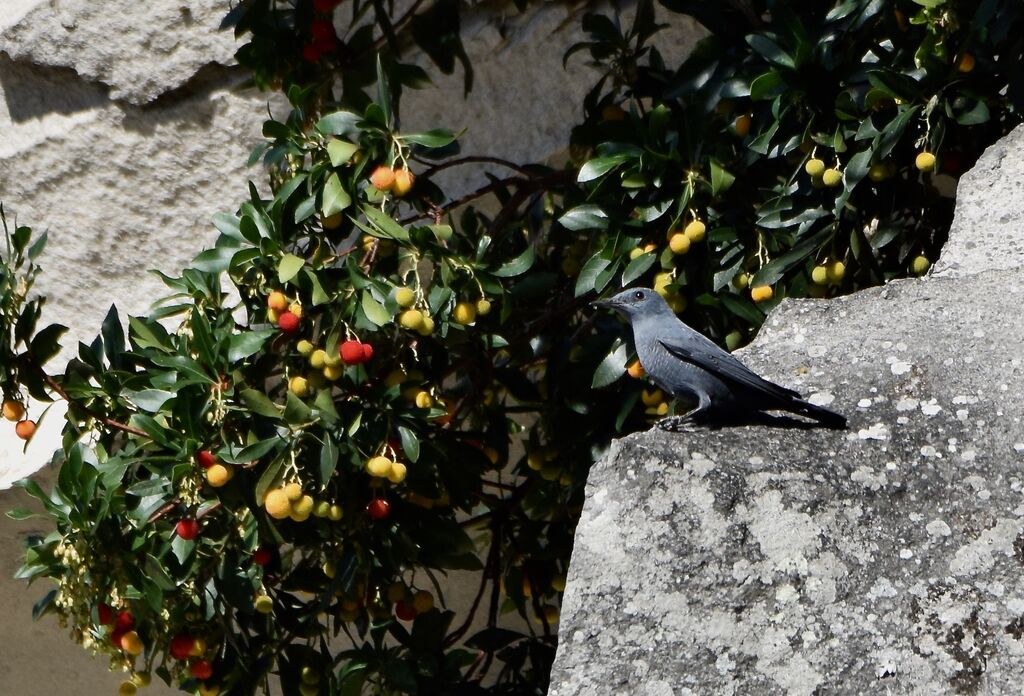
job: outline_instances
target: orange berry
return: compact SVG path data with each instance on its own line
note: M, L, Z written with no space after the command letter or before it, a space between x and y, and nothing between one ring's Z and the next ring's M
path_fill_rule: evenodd
M35 433L36 429L36 424L34 421L25 419L18 422L15 427L16 435L20 438L27 441L31 439Z
M285 295L278 291L274 291L268 296L267 303L268 308L278 312L282 312L288 309L289 303Z
M754 302L760 302L770 300L774 294L772 286L763 285L751 288L751 297Z
M732 126L734 134L742 138L748 135L751 127L752 119L750 115L744 114L737 117L734 121Z
M410 170L404 168L394 169L392 190L395 195L400 197L405 195L412 189L415 177Z
M630 364L627 369L627 373L632 377L636 379L641 379L647 374L638 359Z
M371 184L380 191L390 191L394 187L396 178L395 174L395 170L389 167L381 165L374 170L370 177Z
M23 404L17 400L8 399L3 402L2 411L4 418L10 421L18 421L23 418L25 411Z

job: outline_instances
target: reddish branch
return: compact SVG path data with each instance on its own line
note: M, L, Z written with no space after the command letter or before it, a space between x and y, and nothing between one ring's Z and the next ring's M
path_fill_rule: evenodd
M34 367L46 383L58 396L69 404L78 408L94 419L111 428L143 437L150 438L149 434L138 428L112 419L97 412L83 405L71 397L66 391L61 384L43 370L42 367L33 363Z

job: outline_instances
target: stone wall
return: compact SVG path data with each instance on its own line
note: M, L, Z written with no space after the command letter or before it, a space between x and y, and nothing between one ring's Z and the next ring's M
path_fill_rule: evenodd
M216 30L230 3L221 0L0 0L0 196L10 217L50 234L38 289L50 297L44 319L70 326L63 356L72 355L77 341L91 339L112 302L123 313L142 313L165 289L149 268L175 272L216 236L209 220L216 211L232 209L247 196L247 180L263 181L260 169L244 166L250 149L259 142L269 96L237 88L245 76L233 64L234 36ZM407 129L443 126L465 130L464 151L522 161L544 160L565 146L583 96L597 78L581 55L562 70L562 51L580 38L579 12L593 3L537 2L523 15L504 2L477 3L464 20L464 38L475 69L475 90L463 101L461 74L437 75L434 89L408 93L402 110ZM5 641L0 650L0 692L25 694L112 693L120 679L71 643L51 618L32 624L30 606L45 590L12 579L25 535L44 530L43 526L0 517L0 594L5 604ZM9 427L0 427L0 490L44 465L59 442L60 407L49 414L25 453ZM665 42L667 60L678 60L700 34L694 24L674 20ZM485 183L480 173L462 172L446 181L456 194ZM26 505L19 491L0 492L0 511ZM36 475L46 487L53 472L45 469Z
M828 301L790 300L779 306L742 359L757 371L849 416L849 432L741 428L673 434L654 431L619 440L591 472L565 593L551 696L727 694L1019 693L1024 680L1024 404L1024 313L1024 131L1023 126L988 150L962 182L950 241L932 277L906 280Z

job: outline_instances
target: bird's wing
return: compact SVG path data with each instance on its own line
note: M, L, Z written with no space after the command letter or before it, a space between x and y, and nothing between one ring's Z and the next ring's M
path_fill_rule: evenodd
M723 380L784 400L801 397L798 392L780 386L762 378L747 367L736 358L700 334L694 332L693 336L662 337L658 339L662 346L677 358L694 364L712 373Z

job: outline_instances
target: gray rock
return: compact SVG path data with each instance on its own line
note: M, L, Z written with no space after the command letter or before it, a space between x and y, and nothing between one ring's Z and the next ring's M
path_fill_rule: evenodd
M1024 256L1024 156L1024 126L1019 126L1007 136L988 148L973 168L960 179L957 192L957 206L948 241L932 274L943 277L955 277L991 270L1021 267Z
M228 5L220 0L162 0L141 2L137 0L48 0L18 0L4 24L0 40L0 50L18 61L53 67L69 68L86 80L99 82L110 87L112 97L136 104L148 103L161 94L184 84L204 66L211 64L232 65L236 45L232 31L217 31Z
M565 596L551 696L617 694L810 693L1017 693L1024 680L1024 424L1024 362L1019 349L1024 340L1024 281L1018 272L994 272L959 280L902 281L830 302L794 301L784 303L744 358L756 370L849 415L849 433L749 428L674 434L653 431L619 440L591 472Z

